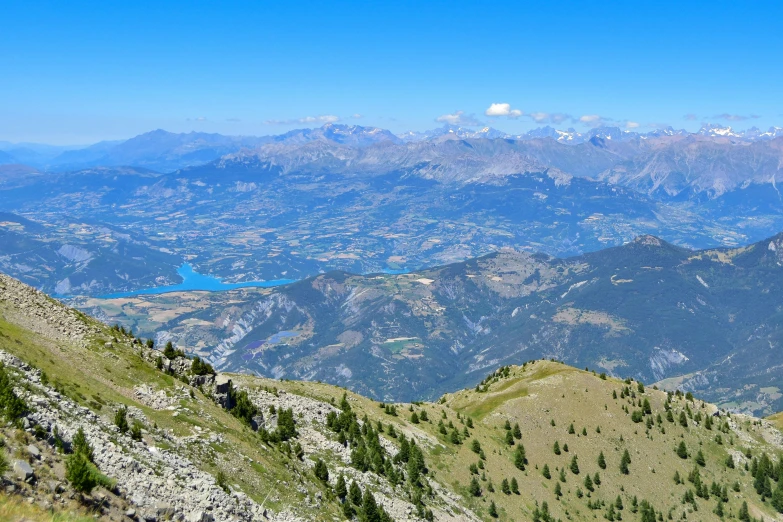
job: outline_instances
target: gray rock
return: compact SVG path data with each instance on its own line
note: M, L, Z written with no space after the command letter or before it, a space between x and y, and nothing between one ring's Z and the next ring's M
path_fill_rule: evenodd
M214 518L213 515L202 510L198 510L193 512L186 518L187 522L214 522Z
M130 508L125 511L125 516L129 517L130 518L135 518L136 514L136 510L132 508Z
M21 460L16 460L13 467L14 473L21 479L26 481L34 477L34 473L33 469L28 462Z
M40 451L37 447L33 445L29 445L26 449L29 455L30 455L34 458L40 460L41 456L41 452Z
M155 510L156 514L159 519L171 519L174 515L176 511L171 505L163 502L159 502L155 504Z
M231 379L225 375L221 374L216 376L215 381L215 393L221 394L225 394L229 393L232 383Z
M263 414L259 414L255 416L251 419L251 426L254 431L258 431L260 427L264 425L264 418Z

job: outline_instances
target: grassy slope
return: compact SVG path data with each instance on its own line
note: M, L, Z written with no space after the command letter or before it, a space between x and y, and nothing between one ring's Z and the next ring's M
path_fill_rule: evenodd
M169 430L178 437L198 435L197 427L221 434L223 441L210 443L211 451L187 454L196 465L209 473L225 472L230 482L260 503L273 491L266 505L277 511L293 505L301 505L304 495L291 488L277 486L277 481L291 481L295 474L285 466L295 466L260 445L256 435L234 417L196 390L193 398L180 400L180 406L187 408L174 417L172 411L152 409L134 399L133 386L143 383L172 393L182 382L157 370L138 356L135 349L126 341L114 342L110 348L103 343L113 340L107 327L103 335L91 340L88 347L84 348L75 343L54 341L17 325L7 318L14 312L3 308L0 301L0 347L46 372L50 381L60 386L66 395L109 419L113 417L114 408L102 405L123 404L141 409L150 421L162 429ZM166 441L155 441L157 445L165 449ZM338 508L327 506L327 513ZM309 488L319 488L314 481ZM180 449L187 453L191 448Z

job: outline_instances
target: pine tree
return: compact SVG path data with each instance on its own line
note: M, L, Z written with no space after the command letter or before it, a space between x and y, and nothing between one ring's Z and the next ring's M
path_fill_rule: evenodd
M554 491L555 497L559 499L562 494L562 489L560 484L559 482L555 485Z
M362 493L361 489L355 481L352 481L349 490L349 498L353 504L357 506L361 506L362 502Z
M128 432L129 426L127 419L127 408L121 407L115 414L114 421L115 425L119 428L120 433L124 434Z
M555 455L560 455L561 453L561 451L558 440L557 442L556 440L553 447L553 451Z
M551 479L551 475L550 470L548 466L548 464L544 464L542 472L542 475L547 479Z
M498 517L497 509L494 501L491 501L488 511L489 515L494 518Z
M738 515L738 519L742 522L749 522L751 521L748 508L748 504L744 500L739 511Z
M367 487L364 494L362 504L362 522L382 522L381 518L381 514L373 495Z
M687 459L688 455L686 446L684 441L681 441L676 450L676 454L682 459Z
M602 451L599 454L597 464L598 462L598 466L602 469L606 469L606 463L604 455Z
M771 504L778 512L783 513L783 480L779 480L775 489L771 497Z
M509 431L506 431L505 440L507 445L514 445L515 441L512 433L509 429Z
M511 493L510 488L509 482L507 478L503 478L501 485L501 490L504 494L508 495Z
M684 412L680 412L679 419L679 423L682 427L686 427L687 429L688 425L687 418L685 412L683 411Z
M74 489L79 492L89 494L97 484L93 470L89 460L84 453L79 452L71 455L66 462L66 478L71 484Z
M515 494L520 494L519 489L518 482L516 478L512 477L510 485L511 491Z
M567 482L566 481L566 477L564 468L560 468L559 477L559 481L563 483Z
M591 492L595 491L594 490L593 482L589 474L586 474L585 478L583 484L584 482L585 489L586 489Z
M481 450L481 446L478 440L477 439L473 439L471 445L471 449L474 453L478 454Z
M626 448L623 454L621 460L620 466L620 470L622 474L629 474L629 470L628 466L631 462L630 454Z
M324 483L328 483L329 475L328 469L326 465L323 460L319 458L316 462L314 469L314 474L320 481Z
M78 453L83 455L88 461L93 462L93 449L87 440L84 432L82 427L79 427L78 431L74 436L72 442L72 450L74 454Z
M568 434L575 434L575 431L573 423L572 422L569 426L568 430Z
M571 460L570 467L571 472L577 475L580 473L576 455L574 455Z
M481 489L478 481L475 476L471 480L469 487L469 491L471 495L472 496L477 497L481 495Z
M703 467L707 464L706 463L704 455L701 449L699 449L695 458L695 462L699 465Z
M521 439L522 435L520 427L518 423L515 423L514 427L513 428L513 434L514 438L518 440Z
M514 454L514 463L516 467L520 470L525 470L526 459L524 447L522 444L519 444Z
M341 474L338 479L335 485L335 494L337 495L341 502L345 501L348 493L346 484L344 476Z

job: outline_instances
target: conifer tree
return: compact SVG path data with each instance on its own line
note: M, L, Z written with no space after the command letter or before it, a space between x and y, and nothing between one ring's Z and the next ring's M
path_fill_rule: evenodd
M516 467L520 470L525 470L526 459L524 447L522 444L519 444L514 454L514 463Z
M562 489L560 484L559 482L555 485L554 491L555 497L559 499L562 494Z
M706 463L704 455L701 449L699 449L695 458L695 462L699 465L703 467L707 464Z
M344 476L341 473L335 485L335 493L342 503L348 495L346 483Z
M515 494L520 494L519 489L518 482L516 478L512 477L510 485L511 491Z
M316 462L314 469L314 474L320 481L324 483L328 483L329 475L328 469L326 465L323 460L319 458Z
M631 462L630 454L626 448L623 454L621 459L620 466L620 470L622 474L629 474L629 470L628 466Z
M491 517L496 518L498 517L498 514L496 506L494 501L491 501L488 511L488 513Z
M127 408L121 407L115 414L114 421L115 425L119 428L120 433L124 434L128 432L129 426L127 419Z
M542 475L547 479L551 479L551 475L550 470L548 466L548 464L544 464L542 472Z
M570 465L570 469L573 474L578 475L580 472L577 460L577 456L575 454L572 458Z
M738 519L742 522L749 522L751 521L748 508L748 504L744 500L739 511L738 515Z
M93 470L89 460L84 453L79 452L71 455L66 462L66 478L77 492L89 494L97 484Z
M599 454L597 463L598 463L599 468L604 469L606 469L606 463L604 455L602 451Z
M475 476L471 480L469 487L469 491L471 495L472 496L477 497L481 495L481 489L478 481Z
M553 451L555 455L559 455L561 454L561 450L558 441L555 441L553 447Z
M362 493L361 489L358 484L354 481L352 481L349 490L349 498L354 505L358 506L362 506Z
M518 423L515 423L514 427L513 428L513 434L514 438L518 440L521 439L522 435L520 427Z
M684 441L681 441L676 450L677 455L682 459L687 459L688 455L687 453L687 449Z
M508 495L511 493L510 488L509 482L507 478L503 478L501 485L501 490L504 494Z
M362 522L381 522L381 514L373 495L368 488L365 490L362 502Z

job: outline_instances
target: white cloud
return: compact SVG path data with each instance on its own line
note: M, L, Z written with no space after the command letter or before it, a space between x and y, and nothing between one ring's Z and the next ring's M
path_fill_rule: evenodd
M472 115L465 115L463 111L457 111L452 114L445 114L438 117L435 121L449 125L455 125L478 126L483 124Z
M356 113L352 115L353 120L354 119L359 119L363 117L362 114Z
M317 116L308 116L296 119L280 120L266 120L264 123L268 125L287 125L298 124L327 123L334 123L340 121L339 117L335 115L321 115Z
M560 124L570 119L574 119L570 115L563 113L532 112L527 114L531 119L537 123L541 124L543 123Z
M600 121L602 118L598 115L584 115L579 118L580 123L581 122L587 124L591 124Z
M698 119L698 117L696 114L690 113L683 116L684 119L690 121L694 121Z
M602 116L594 114L581 116L577 121L587 126L592 128L599 127L613 121L611 118L606 118Z
M511 118L517 118L523 115L523 111L516 109L512 109L510 103L492 103L488 109L486 109L485 114L487 116L494 117L505 116Z
M628 121L627 121L625 125L626 128L629 129L635 129L641 126L640 125L638 122Z

